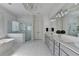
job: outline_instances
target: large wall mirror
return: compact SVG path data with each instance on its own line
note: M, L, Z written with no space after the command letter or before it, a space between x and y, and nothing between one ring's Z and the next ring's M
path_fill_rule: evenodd
M74 5L76 4L70 4L71 6L70 7L68 6L67 10L65 7L60 10L55 16L55 18L56 20L51 21L51 25L56 29L59 30L65 30L66 31L66 35L75 36L75 37L79 37L79 4ZM53 26L53 25L54 25L55 26Z
M76 11L71 12L63 18L62 17L63 21L63 29L66 30L66 34L74 36L79 36L79 11L78 11L74 10Z
M63 28L61 28L65 30L67 35L75 36L78 37L79 35L79 6L77 4L75 7L71 8L67 15L66 15L63 17L61 17Z

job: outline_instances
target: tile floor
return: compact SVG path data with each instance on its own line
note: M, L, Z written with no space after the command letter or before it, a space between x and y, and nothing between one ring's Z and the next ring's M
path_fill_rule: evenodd
M11 55L14 56L51 56L51 54L49 50L45 44L42 40L31 40L33 41L29 41L24 44L13 54Z

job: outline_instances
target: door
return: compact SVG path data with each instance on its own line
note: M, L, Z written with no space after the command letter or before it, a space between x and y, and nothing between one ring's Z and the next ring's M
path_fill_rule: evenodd
M30 25L28 26L26 26L25 36L26 40L24 41L28 41L32 39L32 35L31 37L32 31L32 26Z

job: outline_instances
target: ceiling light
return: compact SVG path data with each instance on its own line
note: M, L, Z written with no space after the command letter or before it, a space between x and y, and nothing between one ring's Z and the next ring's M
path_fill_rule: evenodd
M64 16L64 14L61 10L61 16Z
M58 13L58 17L61 17L61 14Z
M37 5L33 3L23 3L24 8L28 10L35 11L37 9Z

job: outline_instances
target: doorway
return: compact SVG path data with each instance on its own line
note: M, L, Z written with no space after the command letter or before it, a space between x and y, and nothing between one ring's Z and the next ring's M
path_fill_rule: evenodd
M26 26L25 35L25 41L30 41L32 38L31 33L32 35L32 26L30 25L28 26Z

